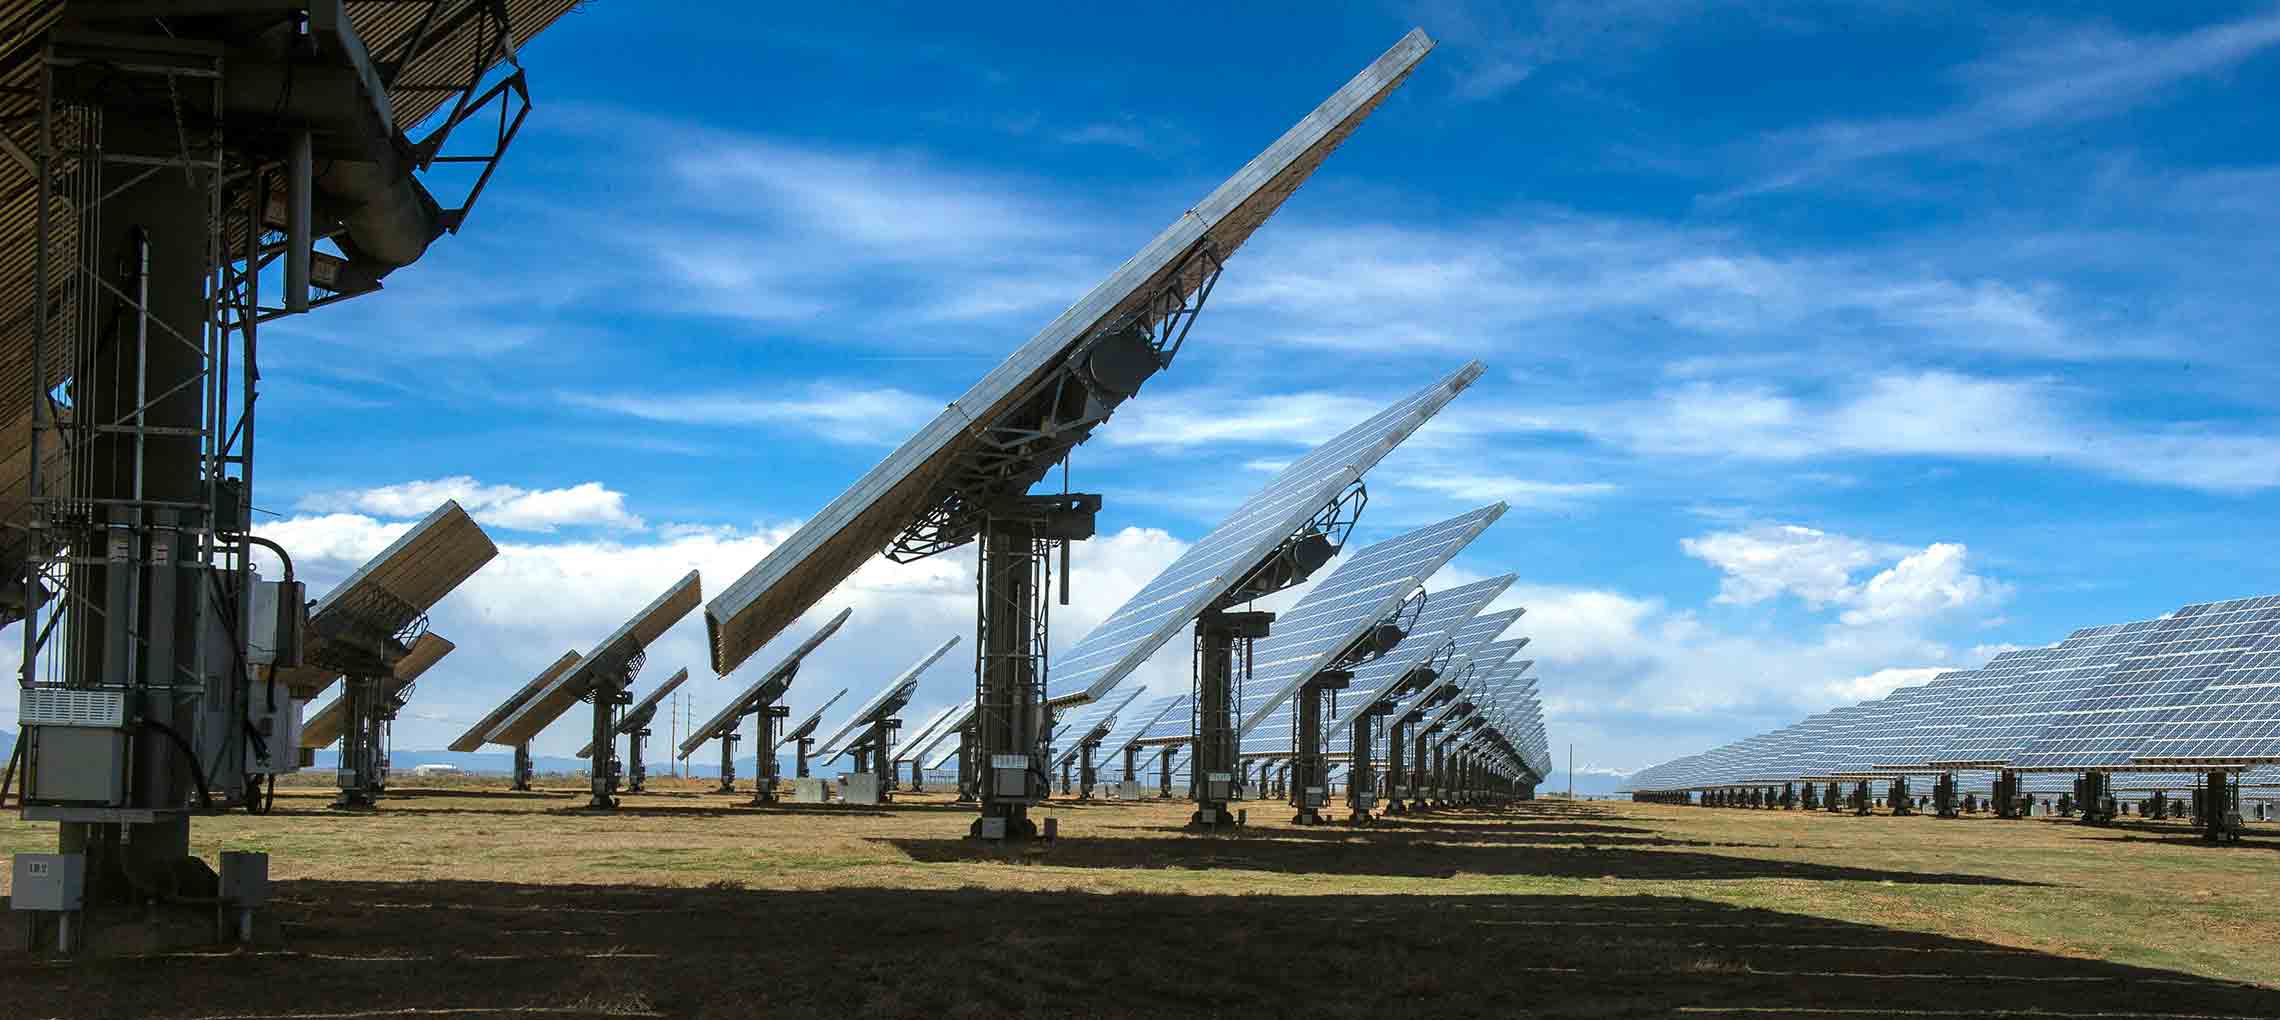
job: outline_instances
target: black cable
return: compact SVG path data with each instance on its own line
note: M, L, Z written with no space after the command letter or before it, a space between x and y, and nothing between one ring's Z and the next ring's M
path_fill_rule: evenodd
M141 721L142 725L158 731L169 737L190 763L192 775L196 778L203 808L210 811L213 807L213 797L195 752L184 737L172 727L152 719L145 718Z

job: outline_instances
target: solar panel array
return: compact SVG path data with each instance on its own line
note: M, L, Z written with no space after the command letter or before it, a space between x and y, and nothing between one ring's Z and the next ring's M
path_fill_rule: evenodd
M1392 613L1429 578L1507 510L1501 502L1369 546L1346 558L1288 611L1277 616L1269 636L1253 643L1250 676L1244 680L1237 710L1238 734L1247 733L1280 708L1284 716L1294 695L1369 629Z
M1475 380L1484 369L1476 361L1400 400L1293 462L1072 647L1054 658L1047 699L1055 704L1099 699L1242 580L1265 557Z
M2280 780L2280 696L2280 595L2186 605L2157 619L2082 628L2054 646L2004 651L1979 668L1944 671L1925 684L1900 687L1886 697L1826 711L1784 728L1641 770L1627 784L1632 791L1665 793L1816 780L1844 780L1956 771L1960 789L1988 789L1996 771L2020 774L2024 793L2069 790L2072 773L2103 772L2117 789L2191 789L2197 780L2161 774L2161 770L2226 771L2243 784Z

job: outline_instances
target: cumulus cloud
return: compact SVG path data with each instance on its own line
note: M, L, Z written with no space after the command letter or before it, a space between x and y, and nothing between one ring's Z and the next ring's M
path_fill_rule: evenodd
M513 530L551 532L563 527L586 526L638 531L644 527L643 519L625 510L625 495L592 481L564 488L531 490L510 485L484 484L467 475L412 481L368 488L315 493L300 500L299 509L369 515L379 518L418 518L447 500L455 500L483 525Z
M1827 695L1837 703L1854 703L1885 698L1900 688L1922 684L1946 671L1948 667L1882 668L1868 674L1829 683L1826 687Z
M1717 567L1724 573L1716 602L1740 605L1756 604L1789 592L1816 609L1854 597L1851 574L1877 560L1876 551L1866 542L1801 526L1768 524L1737 531L1718 532L1681 541L1682 550Z
M1842 614L1843 622L1855 625L1927 616L1987 604L2003 598L2008 586L1965 571L1966 547L1953 543L1936 543L1875 575L1863 586L1855 600L1857 607Z
M1685 553L1718 567L1722 573L1718 603L1750 606L1790 593L1811 610L1843 606L1842 623L1855 626L1929 618L1961 610L1985 608L2003 600L2010 591L2006 585L1968 571L1966 547L1955 543L1935 543L1921 550L1900 554L1896 563L1856 585L1854 575L1863 568L1893 558L1898 549L1796 525L1766 524L1738 530L1716 532L1680 541Z

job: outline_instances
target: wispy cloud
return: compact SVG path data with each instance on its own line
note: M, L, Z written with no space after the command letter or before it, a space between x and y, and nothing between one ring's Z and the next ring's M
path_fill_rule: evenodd
M570 406L674 424L722 427L760 427L801 432L844 444L896 444L943 409L947 403L891 387L864 387L818 381L806 385L797 396L751 395L714 392L657 394L613 394L563 393L559 398Z
M1829 122L1777 135L1767 145L1789 166L1744 189L1744 193L1782 188L1823 179L1848 166L1872 160L1969 146L2018 132L2064 126L2113 115L2156 101L2164 89L2182 81L2223 71L2280 43L2280 12L2267 12L2170 36L2129 36L2104 27L2033 25L2015 47L1961 69L1958 76L1969 97L1960 104L1932 115Z

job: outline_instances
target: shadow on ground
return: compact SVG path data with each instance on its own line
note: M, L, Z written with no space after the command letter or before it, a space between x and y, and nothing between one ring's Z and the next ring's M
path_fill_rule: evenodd
M642 888L471 883L287 882L278 891L287 949L77 963L0 959L10 1000L49 1016L178 1018L224 1014L244 1020L324 1013L361 1016L523 1013L604 1017L1299 1014L1336 1017L1528 1015L1591 1017L1804 1010L1989 1017L2076 1003L2105 1015L2248 1016L2280 1014L2280 991L1865 925L1673 897L1469 896L1205 896L977 890Z
M1568 840L1535 840L1486 825L1430 836L1368 829L1264 829L1250 834L1133 836L1120 839L1063 839L1036 858L1050 866L1117 870L1232 869L1287 874L1429 878L1469 875L1586 878L1613 876L1641 880L1774 878L1796 880L1889 882L1899 884L2036 886L2040 883L1986 875L1863 869L1813 863L1669 850L1631 849L1604 835L1586 840L1587 845L1554 845ZM993 845L957 838L875 838L922 863L1002 861L1004 853Z

